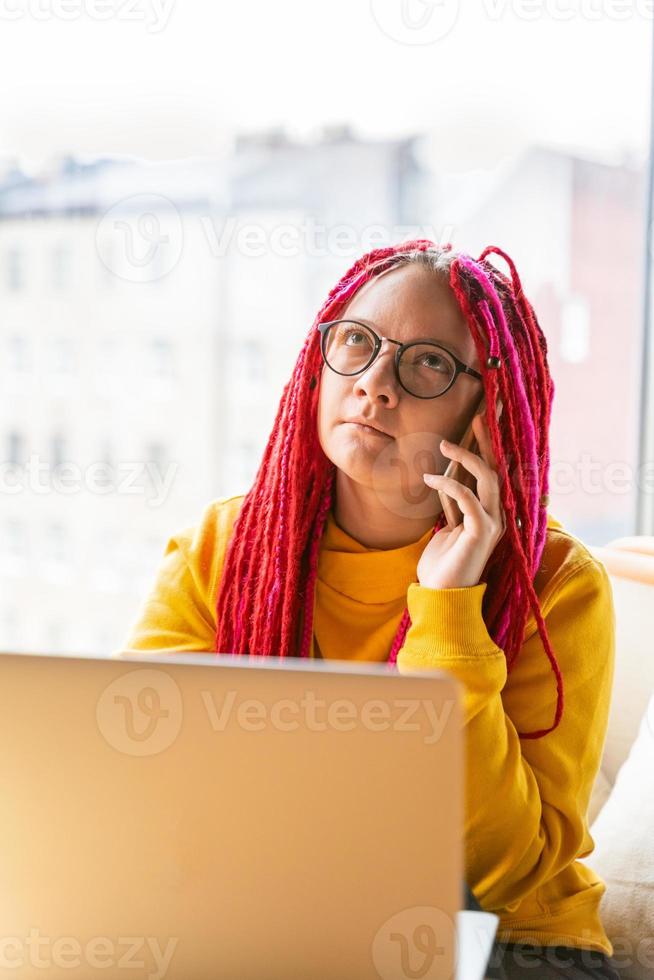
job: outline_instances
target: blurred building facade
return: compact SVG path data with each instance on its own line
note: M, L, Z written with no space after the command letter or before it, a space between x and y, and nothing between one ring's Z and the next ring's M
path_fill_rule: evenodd
M0 417L0 462L4 471L0 558L0 644L7 649L74 651L112 649L120 644L151 583L170 535L196 522L208 500L247 491L270 432L279 399L315 314L333 283L359 254L360 233L368 229L390 242L405 219L403 193L412 183L410 145L405 141L365 143L337 130L315 145L294 145L277 133L240 137L229 161L194 160L152 165L124 160L62 161L49 172L29 179L8 167L0 193L0 338L5 399Z
M313 144L295 144L281 131L239 136L229 159L173 161L164 165L121 159L57 161L47 173L28 176L6 164L0 188L0 371L5 395L0 421L3 504L0 519L0 643L4 649L108 651L120 645L152 582L169 536L196 522L209 500L246 491L254 477L282 393L305 337L330 288L363 250L412 236L449 240L474 255L494 243L513 256L547 337L556 392L552 425L552 512L574 532L596 544L631 530L635 504L633 480L627 493L606 489L606 470L618 460L635 467L638 427L643 169L594 162L535 147L489 174L438 174L421 163L415 140L372 142L358 139L345 127L334 127ZM602 464L597 493L585 483L583 453Z

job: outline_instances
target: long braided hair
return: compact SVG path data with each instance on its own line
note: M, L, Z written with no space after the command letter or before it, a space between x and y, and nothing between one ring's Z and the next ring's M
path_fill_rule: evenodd
M547 362L547 343L511 258L495 245L485 248L477 260L447 244L439 246L427 239L417 239L373 250L359 258L331 290L316 317L282 393L274 424L253 483L241 505L225 556L217 603L216 651L267 656L309 656L313 627L313 606L320 542L334 494L336 467L325 454L318 440L319 379L323 365L317 324L340 317L350 299L366 281L405 262L421 262L435 269L449 269L449 282L467 322L476 347L488 407L495 406L499 397L504 407L500 419L489 409L487 419L499 476L501 499L508 527L486 565L483 578L488 582L481 609L490 637L505 653L509 673L519 655L530 607L557 682L557 707L551 727L518 735L526 739L543 737L558 726L563 710L563 683L533 585L545 544L547 519L550 415L554 388ZM389 669L394 669L411 621L406 607L388 655ZM492 252L504 258L511 276L502 273L486 259ZM441 511L431 536L448 523Z

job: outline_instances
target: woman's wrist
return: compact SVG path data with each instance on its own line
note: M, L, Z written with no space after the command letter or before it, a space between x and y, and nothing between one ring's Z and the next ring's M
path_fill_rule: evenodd
M479 583L479 580L473 581L472 575L469 580L457 580L457 581L433 577L425 576L422 578L419 577L418 584L426 588L438 590L447 589L457 589L473 587Z

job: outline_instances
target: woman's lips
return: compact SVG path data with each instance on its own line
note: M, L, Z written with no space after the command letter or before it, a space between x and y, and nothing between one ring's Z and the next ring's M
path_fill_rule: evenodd
M359 430L363 432L378 436L384 438L393 438L388 434L380 431L370 426L356 422L350 422L346 424L352 425Z

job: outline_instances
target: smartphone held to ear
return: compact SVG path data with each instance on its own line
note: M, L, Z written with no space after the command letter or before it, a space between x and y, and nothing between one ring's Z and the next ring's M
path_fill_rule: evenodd
M486 406L485 392L481 396L475 407L463 437L458 444L473 453L480 455L478 443L473 430L472 423L475 416L482 413ZM463 514L455 499L442 490L437 490L450 530L463 523ZM473 490L476 495L476 479L472 473L457 460L450 460L446 469L444 475L454 479ZM502 410L502 402L498 398L497 407L497 418L500 418Z

